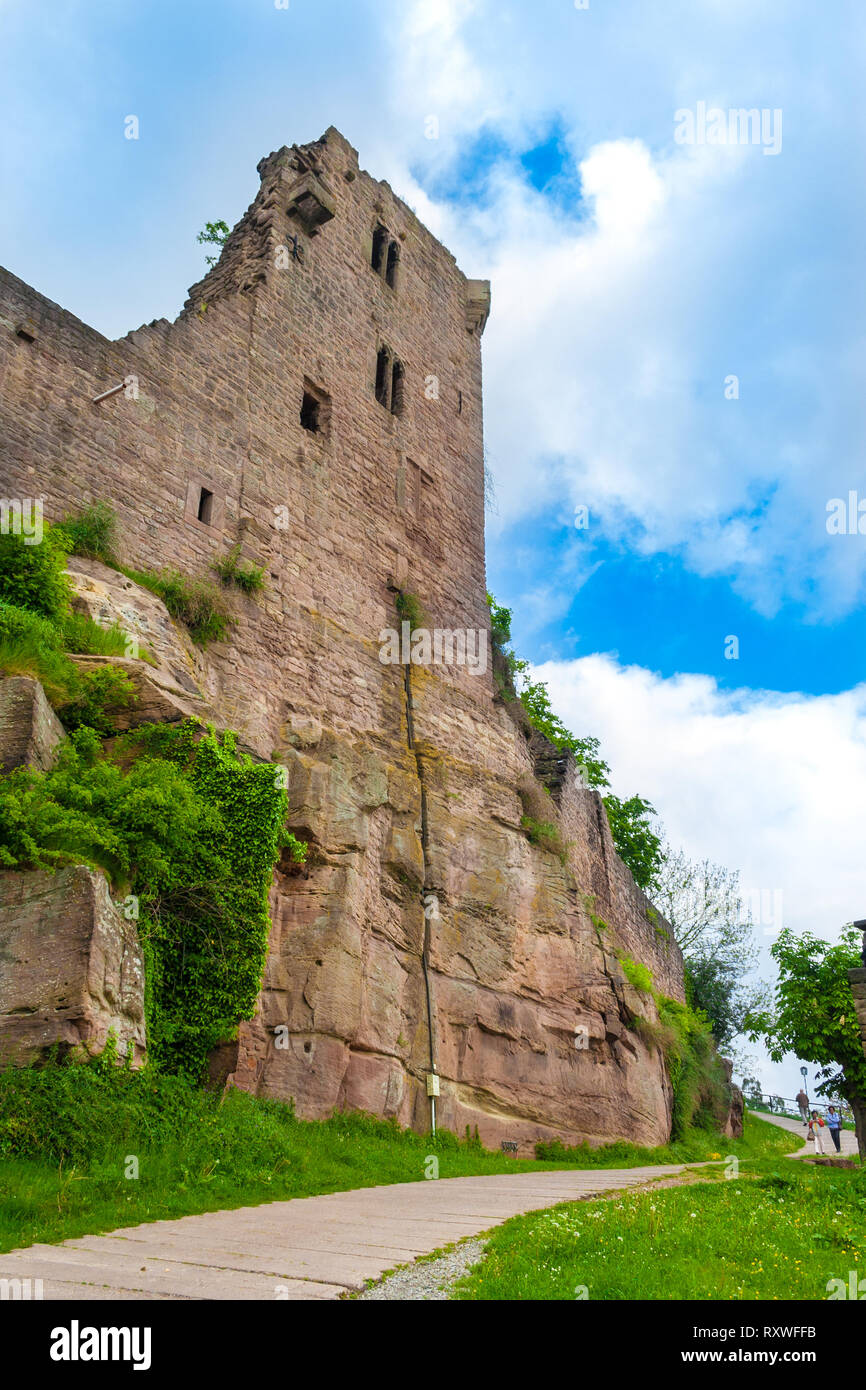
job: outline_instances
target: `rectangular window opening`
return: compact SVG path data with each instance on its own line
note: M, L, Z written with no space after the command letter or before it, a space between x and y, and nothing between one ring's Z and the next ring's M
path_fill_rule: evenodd
M300 414L300 424L305 430L318 433L320 429L320 401L307 391L304 390Z
M299 418L302 428L311 433L315 433L325 438L329 437L331 416L331 399L327 392L308 378L304 376L302 396Z
M212 525L214 496L212 492L205 488L201 488L197 512L197 519L205 525Z

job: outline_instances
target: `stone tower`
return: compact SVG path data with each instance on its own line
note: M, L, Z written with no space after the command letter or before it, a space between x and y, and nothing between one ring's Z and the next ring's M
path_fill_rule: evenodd
M111 343L5 271L0 271L0 387L3 428L1 492L43 498L49 519L103 498L118 512L127 563L202 573L233 544L268 573L268 588L259 600L238 598L232 639L195 656L184 676L219 723L236 728L252 755L284 763L289 777L290 825L312 845L306 872L282 864L274 879L271 947L257 1015L215 1061L241 1087L294 1102L303 1117L355 1106L423 1128L429 1122L428 1075L438 1076L440 1124L477 1127L486 1141L625 1137L656 1144L670 1131L670 1091L662 1059L632 1025L655 1014L652 999L628 985L617 958L625 953L651 966L658 989L682 999L682 959L615 852L599 796L581 785L574 766L529 736L503 704L490 663L383 664L381 633L400 624L394 601L404 593L421 603L430 630L488 636L484 565L484 489L480 339L489 309L489 284L465 278L450 255L391 189L360 170L355 149L332 127L321 139L262 159L258 194L175 323L157 321ZM566 848L562 858L530 842L520 820L527 805L545 796ZM131 388L96 400L122 381Z

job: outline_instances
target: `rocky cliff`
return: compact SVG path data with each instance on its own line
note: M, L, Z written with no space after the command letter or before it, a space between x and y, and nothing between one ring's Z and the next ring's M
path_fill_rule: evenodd
M433 1066L440 1077L439 1124L462 1131L468 1123L489 1143L557 1137L568 1142L626 1137L648 1145L665 1141L670 1129L670 1092L662 1057L633 1028L634 1018L656 1020L653 998L629 985L619 961L623 954L649 965L660 991L682 999L682 958L616 854L599 795L581 784L575 765L512 721L503 705L492 703L485 719L453 689L445 696L424 668L411 669L413 741L409 741L404 680L393 678L385 729L353 736L287 704L278 748L246 735L247 750L260 759L273 757L287 768L291 828L311 845L308 865L283 864L274 879L270 949L258 1014L214 1060L215 1074L257 1094L293 1101L301 1117L314 1118L353 1106L423 1128L430 1120L425 1078ZM154 654L157 664L125 663L136 674L142 698L125 722L197 716L225 724L214 662L189 644L154 596L96 561L73 560L71 574L82 607L102 621L122 621ZM532 845L520 823L527 780L545 797L536 767L553 789L546 802L565 848L562 857ZM422 961L425 927L429 944L430 1013ZM433 721L447 710L444 729Z

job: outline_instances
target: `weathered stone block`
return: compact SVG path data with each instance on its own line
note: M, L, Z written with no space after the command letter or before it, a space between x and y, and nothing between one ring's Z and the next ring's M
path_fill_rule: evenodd
M106 877L83 866L69 866L53 874L47 871L0 873L0 1063L26 1065L46 1059L55 1045L61 1055L78 1048L89 1054L101 1053L113 1029L121 1056L132 1050L133 1064L141 1064L145 1054L144 971L142 954L135 921L127 921L111 900Z
M58 746L64 737L64 730L52 709L39 682L28 677L13 677L0 680L0 771L8 772L17 767L25 765L37 770L47 770L53 763Z

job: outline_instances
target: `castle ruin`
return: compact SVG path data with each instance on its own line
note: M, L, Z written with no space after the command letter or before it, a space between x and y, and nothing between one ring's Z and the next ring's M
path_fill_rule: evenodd
M162 319L111 342L6 271L0 271L0 493L43 500L49 520L103 499L118 513L127 564L203 573L232 546L267 573L267 589L256 599L237 596L233 635L201 652L179 637L170 665L179 687L255 756L287 767L291 829L312 846L306 870L280 864L273 883L271 944L257 1013L213 1061L215 1073L256 1094L288 1101L307 1119L354 1107L422 1129L430 1124L432 1091L439 1124L460 1132L476 1125L485 1143L627 1139L653 1146L670 1136L671 1091L661 1052L646 1042L635 1020L655 1020L653 998L629 985L619 961L624 954L650 967L657 989L683 1000L682 956L615 852L600 795L582 784L575 765L514 720L489 662L383 662L381 633L401 626L395 602L402 593L419 601L432 631L490 635L485 582L481 340L491 301L488 282L466 279L452 257L390 188L359 168L356 150L333 127L319 140L263 158L257 195L174 324ZM115 616L155 601L96 562L80 561L76 580ZM547 789L565 860L531 842L522 822L525 788Z

